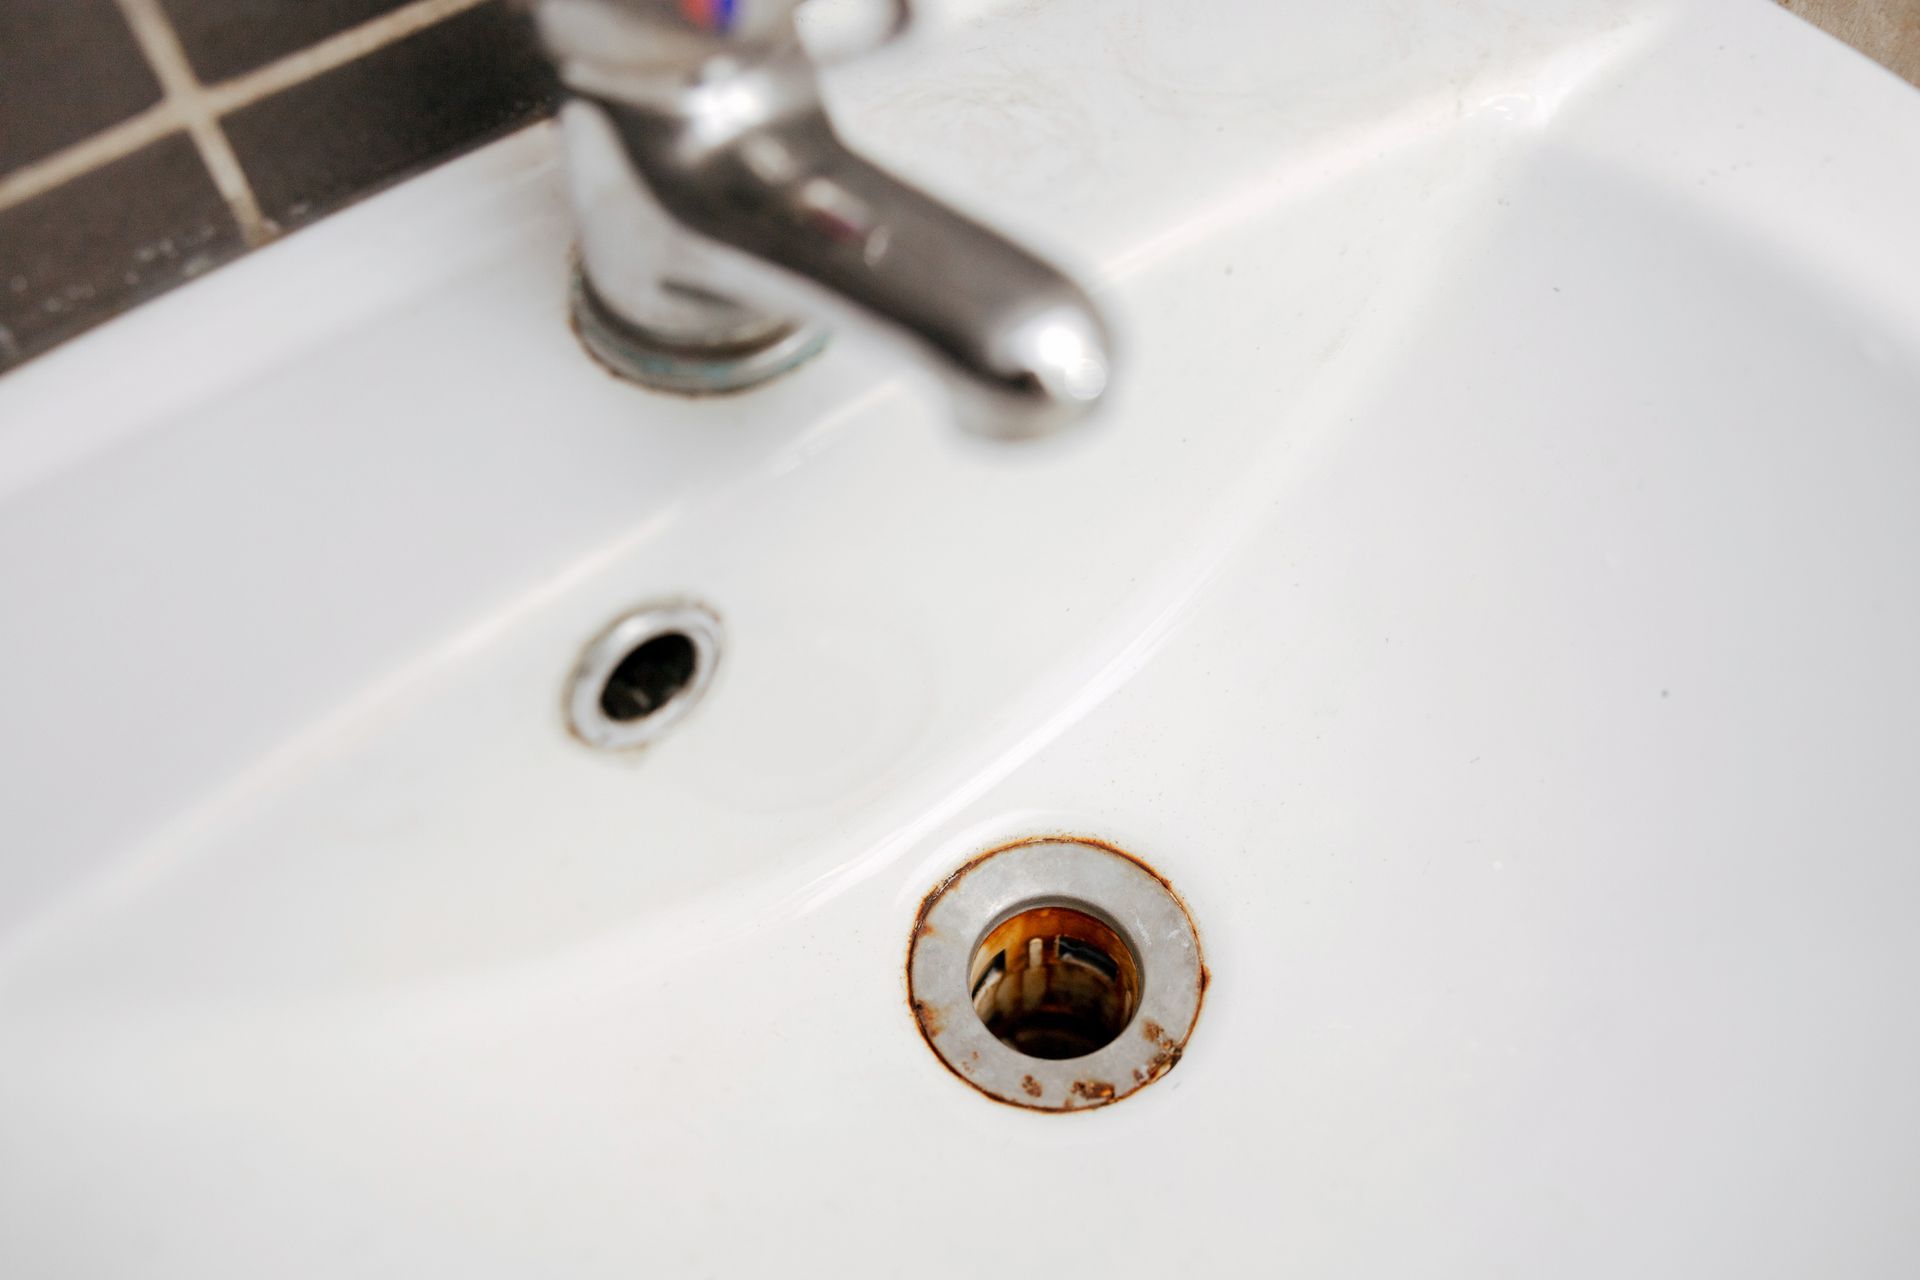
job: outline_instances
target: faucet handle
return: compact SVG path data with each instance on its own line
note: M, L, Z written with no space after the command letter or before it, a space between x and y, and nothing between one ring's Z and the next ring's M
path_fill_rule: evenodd
M793 16L803 44L816 65L828 67L856 60L904 40L918 21L914 0L802 0Z
M562 77L576 85L583 66L597 65L631 74L665 75L681 81L706 73L708 61L719 56L750 64L781 54L798 40L816 65L832 65L862 57L903 38L915 23L914 0L519 0L533 11L546 46L561 64Z

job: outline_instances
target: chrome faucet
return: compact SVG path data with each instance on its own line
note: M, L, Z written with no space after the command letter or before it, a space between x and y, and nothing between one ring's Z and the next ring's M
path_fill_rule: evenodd
M639 382L676 392L709 393L747 389L795 366L822 348L828 326L863 326L900 339L949 385L960 423L983 434L1015 439L1045 434L1083 417L1100 399L1111 374L1107 328L1081 288L1027 250L892 176L845 147L824 109L813 59L800 41L795 0L533 0L540 31L569 95L560 115L580 242L574 304L581 335L600 359ZM886 0L903 20L906 0Z

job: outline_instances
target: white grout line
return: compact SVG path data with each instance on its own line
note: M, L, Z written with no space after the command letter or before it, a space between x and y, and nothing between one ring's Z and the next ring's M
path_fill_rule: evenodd
M417 0L245 74L212 87L207 91L212 95L218 114L223 114L353 60L478 5L485 0Z
M272 233L213 107L192 70L174 28L160 8L158 0L116 0L142 50L160 82L166 101L173 104L249 246L262 244Z
M0 211L23 203L93 169L124 157L180 128L194 130L194 140L240 225L252 244L271 233L218 122L220 116L358 58L486 0L417 0L247 73L212 86L200 86L180 52L179 42L154 0L119 0L168 94L160 103L133 117L0 178ZM142 29L143 22L157 23L161 46L170 47L192 96L177 94L159 55ZM196 131L195 118L204 122Z
M142 113L39 160L0 177L0 210L22 203L87 172L121 158L179 129L182 123L174 103L164 99Z

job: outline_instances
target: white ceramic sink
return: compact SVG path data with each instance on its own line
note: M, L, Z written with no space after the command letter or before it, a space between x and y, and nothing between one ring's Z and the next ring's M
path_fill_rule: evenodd
M594 367L564 324L568 226L550 131L532 129L251 257L0 380L0 1269L10 1276L1191 1274L1912 1276L1920 1262L1920 435L1920 96L1767 3L1055 1L940 6L917 45L834 73L835 107L862 147L1087 269L1123 332L1125 377L1107 422L1058 446L1008 449L958 436L932 388L852 342L749 397L694 403L641 392ZM923 1045L903 999L903 954L920 895L979 849L1054 829L1098 835L1146 857L1187 896L1214 978L1185 1060L1121 1106L1065 1117L999 1107L956 1082ZM593 752L566 734L560 696L581 645L625 608L665 596L706 601L726 627L716 683L677 732L635 757Z

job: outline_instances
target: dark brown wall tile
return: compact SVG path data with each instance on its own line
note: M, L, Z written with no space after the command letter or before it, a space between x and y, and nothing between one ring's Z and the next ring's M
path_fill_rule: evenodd
M485 0L230 113L220 120L267 220L266 233L291 229L548 113L558 94L524 8L508 0ZM44 173L0 188L0 372L242 251L244 239L190 138L181 132L43 190ZM0 0L0 179L134 116L161 101L161 88L115 0ZM158 0L202 83L217 84L404 7L405 0Z
M223 123L267 217L283 229L298 226L439 160L493 138L550 110L555 94L553 74L538 47L525 14L493 0L225 117Z
M113 0L0 0L0 175L44 157L134 115L160 100L160 89Z
M188 137L177 133L0 213L0 367L50 346L239 253L243 240Z
M163 0L163 7L174 26L195 73L204 84L240 75L403 5L408 0Z

